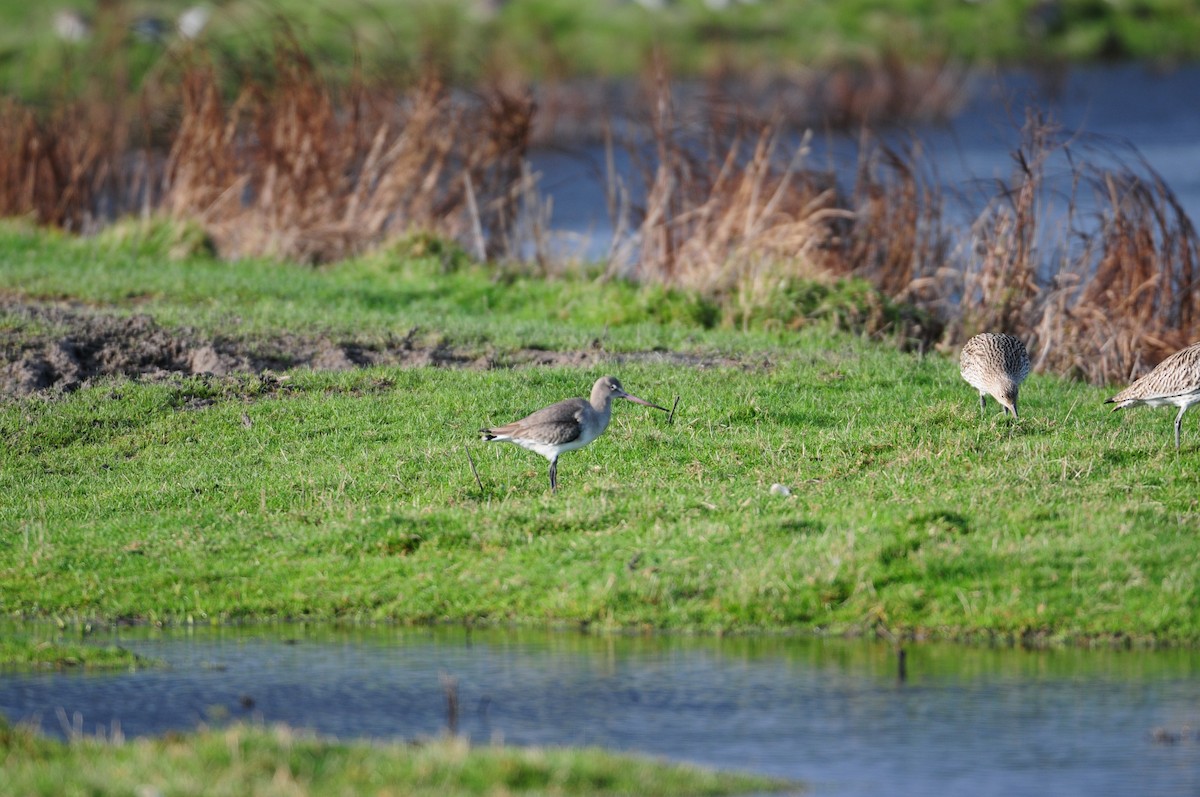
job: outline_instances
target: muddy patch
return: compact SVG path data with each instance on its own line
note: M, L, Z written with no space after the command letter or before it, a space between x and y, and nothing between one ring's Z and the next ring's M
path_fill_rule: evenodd
M118 376L154 381L204 374L220 377L283 371L298 368L333 371L375 366L476 368L480 369L549 366L588 367L602 363L653 362L709 367L761 368L770 364L765 361L751 363L730 356L681 353L660 350L614 354L597 344L587 350L553 351L531 348L504 350L450 345L419 329L377 340L338 340L289 333L267 338L247 339L202 334L190 328L168 329L146 314L117 315L80 304L26 302L7 300L0 302L0 394L11 396L71 391L100 378Z

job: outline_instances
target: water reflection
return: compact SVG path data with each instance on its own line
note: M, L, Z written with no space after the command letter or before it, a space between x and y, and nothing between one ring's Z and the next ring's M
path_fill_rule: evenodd
M457 680L459 731L481 741L496 739L517 744L589 744L807 780L818 794L996 794L1196 794L1200 787L1200 684L1196 651L1029 651L926 645L908 648L908 681L898 682L893 650L875 643L802 639L672 639L464 630L333 629L289 626L275 629L119 630L97 642L115 642L169 663L163 670L110 674L58 673L0 675L0 710L12 720L40 720L43 731L62 734L56 710L81 714L86 732L118 722L125 735L152 734L230 717L281 721L344 737L407 738L440 733L448 721L443 678ZM1173 743L1154 738L1160 728Z

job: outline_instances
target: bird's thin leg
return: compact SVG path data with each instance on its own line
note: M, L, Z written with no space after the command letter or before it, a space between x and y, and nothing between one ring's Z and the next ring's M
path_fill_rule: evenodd
M556 475L557 459L551 460L549 468L549 475L552 493L556 493L557 483Z
M1181 421L1189 405L1185 405L1180 410L1175 420L1174 426L1175 436L1175 444L1177 451L1180 449L1180 441Z

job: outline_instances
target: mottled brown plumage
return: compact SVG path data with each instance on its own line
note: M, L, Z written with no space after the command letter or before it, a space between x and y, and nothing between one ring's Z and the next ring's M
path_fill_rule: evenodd
M1021 340L1011 335L1000 333L980 333L966 342L960 356L960 372L964 380L979 391L981 412L986 409L986 396L991 394L1001 405L1017 419L1017 402L1020 385L1029 374L1031 365L1026 348Z
M1200 343L1196 343L1169 356L1148 373L1138 379L1126 389L1109 399L1104 403L1116 403L1114 410L1140 405L1155 407L1169 405L1180 407L1174 423L1175 445L1177 450L1180 446L1180 434L1182 417L1191 405L1200 401Z
M663 407L627 393L615 377L605 376L595 381L589 400L574 398L564 400L539 410L522 419L502 426L480 429L484 441L510 442L537 453L550 460L549 475L552 492L557 492L556 467L559 454L583 447L598 437L610 423L612 398L624 398L636 403L666 411Z

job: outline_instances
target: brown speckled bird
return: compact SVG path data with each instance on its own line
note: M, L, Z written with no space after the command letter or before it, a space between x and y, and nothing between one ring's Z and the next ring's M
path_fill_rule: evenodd
M1177 451L1180 446L1181 421L1186 411L1191 405L1200 401L1200 343L1196 343L1169 356L1148 373L1139 378L1127 388L1111 398L1104 403L1116 403L1114 410L1140 405L1155 407L1167 405L1180 407L1174 423L1175 443Z
M986 409L986 396L991 395L1016 419L1019 387L1030 371L1030 360L1025 346L1021 340L1011 335L1000 333L981 333L968 340L962 350L960 358L960 372L964 380L979 391L981 412Z
M581 448L597 438L607 427L610 421L613 398L624 398L639 404L667 411L662 407L627 393L616 377L606 376L595 381L589 400L578 398L566 399L539 410L522 419L502 426L480 429L484 441L507 441L537 453L550 460L549 475L552 492L556 492L557 485L556 472L557 460L561 453Z

